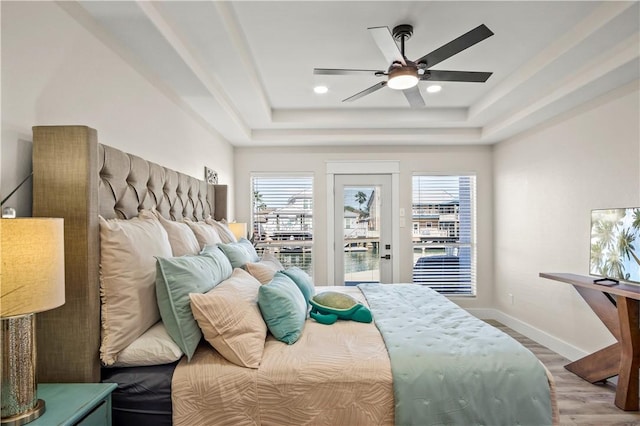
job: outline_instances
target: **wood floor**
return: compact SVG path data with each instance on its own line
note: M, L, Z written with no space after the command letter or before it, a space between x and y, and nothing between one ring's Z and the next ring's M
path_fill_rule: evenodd
M593 385L563 368L569 361L556 353L524 336L495 321L487 321L491 324L499 328L519 341L536 355L553 375L556 383L558 403L560 414L560 421L562 425L591 425L595 426L616 425L640 425L640 412L626 412L617 408L614 404L615 388L614 384Z

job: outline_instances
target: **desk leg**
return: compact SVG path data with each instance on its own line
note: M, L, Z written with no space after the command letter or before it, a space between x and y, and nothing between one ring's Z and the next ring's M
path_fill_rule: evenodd
M615 406L627 411L635 411L639 410L640 348L640 301L620 296L616 297L616 308L602 292L578 286L574 286L596 314L616 338L618 342L565 366L566 369L586 380L593 383L618 375L618 383L616 389Z
M593 353L565 366L566 369L591 383L599 382L615 376L619 374L621 351L619 342ZM574 286L577 291L618 341L620 341L620 320L618 311L616 307L606 295L600 291L595 290L578 286Z
M620 365L621 351L619 343L616 343L566 365L565 368L585 380L591 383L596 383L618 375L620 370Z
M617 300L621 337L620 341L621 349L620 370L616 392L615 405L623 410L632 411L637 411L639 407L639 384L640 350L639 305L639 301L623 297L618 297Z

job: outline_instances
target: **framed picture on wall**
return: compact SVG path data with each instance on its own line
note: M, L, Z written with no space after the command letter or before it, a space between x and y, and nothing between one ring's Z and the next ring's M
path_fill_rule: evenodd
M209 184L213 185L218 184L218 175L216 171L205 166L205 181Z

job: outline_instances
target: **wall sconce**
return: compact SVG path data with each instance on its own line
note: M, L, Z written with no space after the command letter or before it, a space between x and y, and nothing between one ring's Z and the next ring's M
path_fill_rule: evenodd
M241 238L247 238L247 223L243 223L233 222L228 224L229 228L238 240Z
M1 425L21 425L34 420L45 412L45 403L37 398L35 314L61 306L65 303L64 235L63 219L41 218L19 218L15 219L0 219L1 258L0 283L0 315L2 331L2 345L1 352L2 362Z

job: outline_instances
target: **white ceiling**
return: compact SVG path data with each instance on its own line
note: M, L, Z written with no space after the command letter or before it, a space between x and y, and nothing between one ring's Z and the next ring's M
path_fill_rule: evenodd
M485 2L481 1L352 1L166 1L82 1L77 3L59 2L62 7L127 60L161 90L214 131L238 146L292 145L443 144L490 144L521 132L601 94L640 78L640 14L638 2L550 1ZM366 28L385 25L391 28L399 24L413 24L414 34L406 43L406 57L416 59L483 23L496 34L439 64L434 69L494 72L486 83L443 82L439 94L426 93L427 82L419 83L427 107L411 109L402 93L386 87L351 103L342 103L344 99L382 80L374 76L314 76L313 68L387 69L386 61ZM314 85L325 84L330 92L320 96L313 92Z

